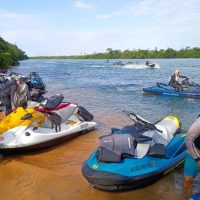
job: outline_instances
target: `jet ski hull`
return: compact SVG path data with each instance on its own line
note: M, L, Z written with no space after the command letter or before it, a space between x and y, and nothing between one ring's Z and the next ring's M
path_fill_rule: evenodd
M177 117L169 116L155 123L153 128L147 131L143 129L139 130L138 121L136 121L136 125L123 127L122 129L112 129L115 133L100 137L100 147L96 149L82 165L82 174L93 187L104 190L113 191L119 191L140 188L148 185L166 175L183 162L186 155L186 146L184 140L185 136L184 132L180 132L180 123ZM147 143L142 139L145 133L151 133L155 134ZM166 144L165 142L163 154L161 148L156 147L156 145L161 144L164 137L167 142ZM137 138L137 142L131 141L131 136L126 134L129 132ZM148 147L149 143L153 145L147 149L146 153L143 154L146 144ZM137 127L139 136L135 134L133 127ZM119 143L126 138L127 138L127 143ZM126 146L132 150L127 154ZM130 115L130 118L136 120L132 116L139 117L136 115ZM160 137L161 140L156 142L156 137ZM144 122L148 122L141 118L136 118ZM134 150L131 145L134 143L135 145ZM154 148L155 152L152 152L152 148ZM119 145L123 144L122 149ZM115 139L120 137L120 140ZM132 151L135 154L130 154ZM120 159L116 156L119 155Z
M73 114L78 106L74 104L70 104L68 106L58 110L63 112L61 113L63 118L57 117L59 116L57 113L56 118L49 118L46 114L39 112L35 111L35 109L24 109L19 107L13 112L7 116L1 121L0 126L0 153L15 152L21 151L30 150L40 149L52 146L66 141L66 140L94 129L97 124L93 121L87 121L81 120L77 114ZM53 112L50 116L52 117Z
M132 164L126 165L122 163L121 164L101 163L95 159L96 155L92 154L90 158L83 164L82 169L82 174L91 185L95 188L103 190L112 191L120 191L141 188L151 184L164 176L170 172L175 168L183 163L185 156L186 152L186 148L187 147L183 146L181 154L175 158L163 160L164 161L162 165L159 165L159 158L155 159L149 157L142 159L140 164L140 159L136 164L135 159L132 158L133 161ZM125 174L121 174L120 171L116 170L117 165L122 165L121 171L127 172ZM136 172L143 168L145 169L146 166L146 170L141 170L141 173ZM148 171L148 167L153 169L149 170ZM144 159L146 159L145 163ZM157 165L158 162L158 167Z
M21 127L16 127L1 135L0 146L0 153L12 152L28 150L33 150L45 148L53 146L66 141L69 139L87 132L91 130L93 130L96 125L96 122L80 122L78 123L73 125L67 124L62 125L62 127L63 131L57 132L53 129L49 128L43 128L25 127L27 126Z
M33 151L48 148L53 147L53 146L61 144L69 140L70 139L75 137L86 133L86 131L82 131L83 132L76 132L72 134L66 135L49 140L41 142L25 145L18 145L10 147L9 146L5 147L0 145L0 153L6 154L11 153L18 153L28 151ZM88 133L89 131L89 130L87 131Z
M109 173L104 171L101 171L98 173L94 170L90 168L87 164L84 164L82 168L82 173L83 175L92 186L93 187L101 190L112 191L119 191L135 189L144 187L158 180L162 175L162 173L158 173L154 175L152 175L148 177L144 177L140 176L139 178L135 177L128 177L116 174Z
M147 67L154 68L155 66L155 64L151 63L145 65L149 66Z
M185 89L182 91L174 91L176 90L171 88L169 89L158 87L149 87L147 88L143 88L143 91L148 93L152 93L160 95L170 96L183 97L200 97L200 90L191 90Z

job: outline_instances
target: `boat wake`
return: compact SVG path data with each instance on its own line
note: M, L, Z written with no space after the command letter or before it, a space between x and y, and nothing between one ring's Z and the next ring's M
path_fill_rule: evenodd
M160 65L156 63L155 62L155 66L152 68L148 66L145 64L126 64L122 66L119 67L130 69L147 69L160 68Z

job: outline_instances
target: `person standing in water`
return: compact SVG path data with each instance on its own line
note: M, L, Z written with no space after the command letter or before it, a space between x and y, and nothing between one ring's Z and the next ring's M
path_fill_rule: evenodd
M184 164L184 192L186 196L187 199L192 190L193 182L193 180L200 171L200 116L198 116L198 117L192 125L188 131L187 134L185 141L187 147L187 151L186 158Z

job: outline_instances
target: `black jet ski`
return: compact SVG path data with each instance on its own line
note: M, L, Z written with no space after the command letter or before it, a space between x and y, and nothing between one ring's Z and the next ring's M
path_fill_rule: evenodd
M146 61L145 65L146 65L151 68L154 68L155 66L155 64L148 61Z

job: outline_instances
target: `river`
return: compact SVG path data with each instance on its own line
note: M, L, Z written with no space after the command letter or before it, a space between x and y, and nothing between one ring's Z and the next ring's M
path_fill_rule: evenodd
M170 76L178 67L182 74L189 76L192 81L200 83L200 59L156 59L151 61L156 63L159 68L151 69L140 66L116 66L112 64L117 60L112 60L108 63L104 60L30 60L21 61L21 66L13 67L12 71L18 72L27 75L33 71L38 72L47 86L48 93L45 95L50 96L56 93L61 93L65 96L65 100L75 102L85 107L94 114L95 120L98 124L97 129L88 133L72 139L64 143L51 148L34 152L7 156L0 155L0 199L5 200L13 199L26 200L66 200L70 199L77 200L127 200L131 199L158 200L178 200L182 198L183 169L180 167L171 173L155 183L147 187L141 189L124 192L106 192L97 190L91 187L86 181L81 174L81 165L95 148L98 144L98 137L103 134L109 133L111 127L122 127L131 121L122 111L129 110L134 112L153 122L158 120L168 115L175 115L179 117L183 128L187 130L198 115L199 115L200 99L172 97L146 94L142 92L142 88L155 84L155 82L168 82ZM199 191L199 175L194 184L194 192ZM120 60L125 63L129 61L142 63L146 60Z

